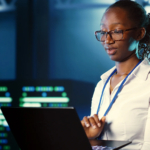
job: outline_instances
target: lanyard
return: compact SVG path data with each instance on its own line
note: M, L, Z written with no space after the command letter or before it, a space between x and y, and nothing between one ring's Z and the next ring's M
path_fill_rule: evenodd
M123 84L124 84L128 77L133 71L141 62L140 60L138 63L126 77L122 82L117 91L111 102L106 111L104 115L105 116L106 116L112 106L116 99L119 93L122 88ZM97 116L100 108L100 107L103 95L105 88L108 82L111 77L117 70L116 68L110 75L106 81L103 88L100 99L97 111Z

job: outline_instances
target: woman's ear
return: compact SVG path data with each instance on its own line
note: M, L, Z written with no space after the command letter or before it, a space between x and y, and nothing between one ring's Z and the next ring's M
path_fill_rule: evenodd
M145 37L146 33L146 29L143 27L139 29L138 28L137 40L139 41Z

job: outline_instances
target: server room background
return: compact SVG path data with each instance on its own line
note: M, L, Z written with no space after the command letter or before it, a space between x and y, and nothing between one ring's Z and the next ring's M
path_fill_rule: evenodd
M80 119L85 115L90 115L90 108L92 95L97 82L100 80L100 75L109 69L114 66L114 62L110 60L102 46L96 39L93 31L100 30L100 21L104 12L109 5L115 2L115 0L91 0L28 0L0 0L0 106L17 107L67 107L71 106L75 107ZM0 150L15 150L19 149L10 131L10 129L0 109ZM137 0L137 2L144 6L149 13L149 1Z

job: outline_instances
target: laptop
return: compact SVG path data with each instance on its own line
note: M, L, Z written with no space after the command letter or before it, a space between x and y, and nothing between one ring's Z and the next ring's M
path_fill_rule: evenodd
M78 116L76 111L73 107L61 108L24 108L18 107L20 108L6 107L1 107L2 112L5 117L14 136L21 150L76 150L92 150L91 144L90 143L87 137L81 124ZM116 150L127 145L131 143L132 142L126 141L120 141L115 143L115 141L102 141L103 145L101 146L107 146L112 147L113 150Z

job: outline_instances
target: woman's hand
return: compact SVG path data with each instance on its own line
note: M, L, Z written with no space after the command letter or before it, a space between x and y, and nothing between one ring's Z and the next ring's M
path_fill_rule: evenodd
M89 140L90 139L94 139L100 135L104 127L105 121L105 116L104 118L103 116L101 120L98 119L98 115L94 114L96 115L94 115L90 117L84 117L82 121L81 122L82 125Z

